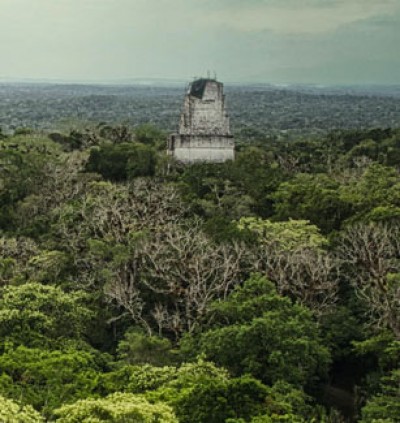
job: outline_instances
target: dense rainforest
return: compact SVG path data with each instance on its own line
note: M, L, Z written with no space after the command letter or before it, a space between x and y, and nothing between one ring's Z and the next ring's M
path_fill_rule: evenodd
M258 134L251 142L238 142L235 162L181 166L165 154L166 133L146 123L133 129L122 125L100 124L89 129L45 134L24 128L15 130L13 135L0 132L0 421L25 423L51 421L63 423L87 422L204 423L400 422L400 129L342 130L315 137L284 142Z

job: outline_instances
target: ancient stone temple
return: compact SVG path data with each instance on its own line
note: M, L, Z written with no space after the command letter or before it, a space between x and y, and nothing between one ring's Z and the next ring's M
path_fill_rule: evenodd
M229 129L229 118L226 112L225 105L225 96L223 93L223 84L213 79L198 79L190 84L184 100L183 113L182 111L178 132L170 136L168 143L168 153L183 163L190 163L199 161L210 162L221 162L234 159L234 141Z

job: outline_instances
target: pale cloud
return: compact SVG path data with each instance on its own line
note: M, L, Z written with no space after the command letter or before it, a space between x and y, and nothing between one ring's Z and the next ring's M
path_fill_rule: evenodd
M221 8L208 18L209 22L213 25L223 25L237 30L249 32L266 30L281 34L321 34L334 31L345 25L382 16L388 16L400 11L400 0L394 0L307 0L303 1L295 0L252 0L240 2L234 1L230 8Z
M329 80L359 81L360 68L365 75L364 80L388 82L399 81L400 57L397 52L400 41L400 0L0 0L0 77L14 77L55 78L77 80L116 80L120 78L153 77L190 78L195 75L205 74L208 69L216 71L223 80L243 81L288 82Z

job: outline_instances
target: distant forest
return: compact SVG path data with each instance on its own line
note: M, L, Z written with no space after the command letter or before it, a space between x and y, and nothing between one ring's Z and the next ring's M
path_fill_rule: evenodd
M183 166L164 153L169 129L175 125L183 97L181 89L1 86L1 88L0 173L0 421L20 423L56 422L61 423L380 423L400 422L400 97L283 91L231 88L227 92L237 144L235 161L218 164L199 163Z
M329 132L334 129L371 129L377 127L400 127L400 87L342 88L317 88L297 86L279 89L271 86L227 86L225 89L233 133L240 140L247 140L267 136L282 139L292 139L302 135L317 136ZM126 124L132 126L150 122L166 132L175 130L179 117L185 86L117 86L26 84L0 84L0 125L5 132L21 127L47 130L62 129L89 123Z

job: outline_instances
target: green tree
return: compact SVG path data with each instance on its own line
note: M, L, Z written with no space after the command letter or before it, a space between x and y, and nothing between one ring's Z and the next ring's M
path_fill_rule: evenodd
M45 250L30 258L28 265L31 279L32 279L38 282L47 283L56 283L65 276L67 275L70 270L70 264L68 256L64 253L56 250L50 251Z
M133 155L136 148L132 143L123 143L118 145L108 144L104 144L99 147L91 148L89 159L86 166L86 171L99 173L106 179L114 181L119 181L126 180L127 176L126 168L129 158Z
M123 362L117 362L116 364L118 367L112 371L101 374L99 389L101 393L108 394L123 391L138 394L143 394L147 391L152 391L156 389L177 377L178 368L171 366L156 367L148 364L131 366L132 365L127 365Z
M0 421L4 423L43 423L44 419L29 405L23 406L13 401L0 396Z
M155 174L156 159L155 152L151 147L136 143L131 143L109 144L104 143L99 147L91 148L89 159L86 166L86 171L99 173L106 179L116 182L139 176L151 176Z
M204 423L202 422L215 423L224 422L226 419L235 417L248 419L254 415L260 414L265 406L265 400L267 393L267 389L262 383L251 377L246 376L241 378L222 380L202 380L198 385L190 387L184 386L178 391L174 392L165 388L170 396L170 403L175 410L178 418L181 423ZM159 392L164 392L161 388Z
M129 330L124 334L124 339L119 342L117 351L119 359L128 364L133 365L138 364L163 365L171 363L176 359L171 351L172 347L171 343L168 339L155 336L147 336L137 330Z
M135 141L143 144L148 145L154 146L159 149L165 149L167 137L165 133L161 130L155 126L151 124L143 124L138 126L135 130Z
M383 378L380 392L367 401L367 403L362 410L362 416L361 423L391 423L400 422L400 369L394 371L388 376Z
M124 390L131 393L140 394L147 393L150 399L152 392L162 388L162 392L155 394L157 399L173 399L177 395L173 394L169 395L168 392L178 392L182 387L192 388L200 384L205 380L228 380L228 372L224 369L218 368L212 363L200 359L192 363L184 363L180 367L170 366L157 367L146 364L142 365L130 366L120 362L117 363L118 367L116 370L102 375L102 384L104 392L110 393ZM168 388L166 396L163 388Z
M197 336L186 336L182 343L182 351L190 356L200 353L205 353L206 358L228 369L236 376L248 373L267 384L282 380L300 386L310 383L315 383L318 378L326 374L330 359L328 350L323 346L316 326L309 311L304 307L292 303L289 299L278 295L272 283L259 275L255 275L242 286L237 286L226 300L214 304L213 311L215 313L212 327Z
M397 170L392 167L383 166L378 164L373 164L368 167L357 181L352 180L349 184L343 185L340 189L340 198L351 206L353 215L352 220L365 220L366 216L376 208L387 207L400 207L400 179Z
M39 193L48 176L49 168L58 161L61 150L56 144L47 139L31 135L8 138L0 144L0 229L7 230L15 229L15 209L18 203L29 195Z
M181 423L197 423L208 422L212 423L223 422L228 418L237 417L249 418L253 415L259 414L264 407L267 389L262 383L249 376L231 379L225 370L218 368L212 364L199 359L197 362L184 364L177 369L173 377L169 376L155 391L149 391L146 395L150 400L163 401L172 406L178 418Z
M270 196L283 179L283 173L271 160L264 151L257 148L249 147L238 154L235 161L220 164L212 163L197 163L183 169L183 173L178 179L185 199L191 204L195 211L208 217L219 216L227 216L231 219L238 219L243 216L257 215L262 216L269 216L273 213L272 202Z
M55 411L58 423L83 423L87 422L106 423L123 423L127 422L136 423L179 423L170 407L162 403L151 403L141 396L125 393L115 393L105 398L91 399L85 399L69 405L65 405L59 409Z
M240 230L248 230L256 235L260 244L265 245L271 245L275 249L293 252L295 250L299 248L315 249L319 249L327 245L327 240L320 232L318 227L305 220L292 220L281 222L274 222L270 220L265 220L260 218L244 217L237 222Z
M280 381L270 387L267 387L266 398L264 406L261 415L254 416L249 423L275 423L282 422L295 423L318 422L324 421L324 411L317 408L313 409L308 403L310 399L302 390L295 389L294 387L284 382ZM244 423L244 420L236 419L228 420L225 423Z
M6 349L0 357L0 394L16 400L20 400L25 404L30 404L47 416L56 408L60 407L63 403L85 398L93 394L97 388L101 370L107 370L107 358L96 352L87 348L79 350L71 347L52 351L37 348L33 349L22 346L16 348L6 345Z
M165 371L159 376L159 380L163 380L162 384L155 390L148 391L146 395L152 401L164 401L173 407L178 418L181 423L213 423L233 421L250 421L252 417L266 414L281 418L293 415L300 421L310 421L312 416L319 416L319 410L314 410L310 403L310 399L302 390L297 389L285 382L279 381L271 387L267 387L257 380L247 375L237 378L230 378L226 371L200 359L194 363L183 364L174 374L170 373L167 378ZM136 379L144 379L138 375ZM148 385L150 389L155 386Z
M277 188L287 177L286 172L272 158L270 152L260 148L251 146L238 153L236 159L230 166L230 177L239 192L243 192L247 196L252 199L251 208L252 214L265 218L270 217L273 213L273 205L274 201L271 195Z
M77 291L72 293L66 293L59 287L43 285L39 283L30 282L20 286L7 286L2 288L0 292L0 335L3 340L28 346L34 346L53 345L67 339L79 339L84 332L91 313L85 304L87 297L85 293Z
M6 139L7 136L5 135L2 128L0 126L0 140L2 140Z
M293 219L302 220L308 220L313 224L319 227L324 234L339 229L341 222L349 216L349 206L345 201L340 198L339 188L339 184L328 176L324 174L297 174L294 178L281 184L273 195L275 213L274 218L281 220Z
M128 159L126 167L127 177L128 179L132 179L136 177L150 176L154 176L157 162L156 157L155 151L150 147L146 145L137 144L136 149L132 155Z

